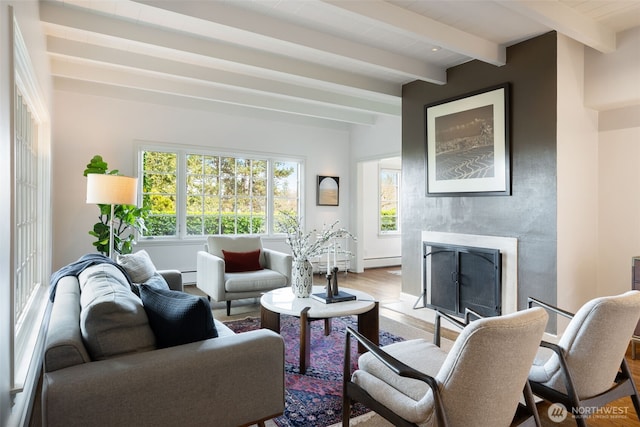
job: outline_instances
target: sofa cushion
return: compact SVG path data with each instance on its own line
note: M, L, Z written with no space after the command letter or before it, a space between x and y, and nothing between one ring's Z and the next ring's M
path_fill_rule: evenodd
M122 255L118 255L116 262L124 268L131 279L132 283L146 283L156 272L156 268L147 252L145 250L141 250L135 253Z
M66 276L59 280L55 302L52 307L47 332L43 366L45 373L92 361L83 342L79 323L80 315L80 291L78 282L75 276Z
M224 256L225 264L225 272L229 273L232 272L256 271L264 269L259 262L261 251L260 249L247 252L234 252L223 250L222 251Z
M122 273L116 266L108 264L100 264L86 268L78 277L81 290L80 299L81 311L80 320L81 334L92 360L100 360L131 353L151 350L155 348L155 338L148 321L147 316L141 301L131 290L128 281Z
M223 249L232 252L248 252L258 250L262 250L262 242L260 236L250 236L242 235L238 236L220 235L212 235L207 237L207 252L224 259ZM260 265L264 267L265 265L265 257L263 252L260 253Z
M188 294L183 292L153 288L143 283L140 287L140 295L152 329L155 335L158 348L164 348L217 337L218 336L213 319L210 305L206 298Z
M280 287L286 286L288 282L287 277L275 271L267 269L251 272L225 273L225 290L227 293L246 292L251 292L271 290Z

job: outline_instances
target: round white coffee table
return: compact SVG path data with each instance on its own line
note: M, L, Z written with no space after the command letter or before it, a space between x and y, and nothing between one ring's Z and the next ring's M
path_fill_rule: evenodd
M304 374L310 363L310 335L309 327L312 320L325 319L325 335L329 335L331 318L352 315L358 315L357 330L377 345L379 341L379 304L371 295L357 290L346 288L339 288L342 291L356 296L356 300L342 302L324 303L313 298L299 298L293 295L291 287L283 287L263 294L260 300L261 308L261 327L280 333L280 315L285 314L300 318L300 362L299 367L300 373ZM312 293L325 293L325 286L314 286ZM363 348L359 346L359 351L364 352Z

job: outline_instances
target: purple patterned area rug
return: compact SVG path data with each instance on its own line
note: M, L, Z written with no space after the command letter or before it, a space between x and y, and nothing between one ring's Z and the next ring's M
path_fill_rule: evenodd
M310 363L304 376L299 373L299 318L291 316L281 315L281 334L285 341L285 414L273 420L279 427L319 427L334 424L341 420L342 404L342 387L343 365L346 325L357 327L356 316L333 318L331 322L331 332L329 336L324 336L324 322L320 320L311 323L311 342ZM224 323L236 333L260 328L260 318L248 318ZM380 346L403 340L401 338L380 330ZM353 406L351 416L355 417L363 414L369 410L358 403ZM352 339L352 368L357 364L357 352L355 340Z

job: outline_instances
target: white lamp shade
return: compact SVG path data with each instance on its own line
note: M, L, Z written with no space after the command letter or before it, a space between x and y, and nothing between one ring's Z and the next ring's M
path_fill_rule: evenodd
M87 174L87 188L86 203L91 204L135 205L137 204L137 178L122 176L103 174Z

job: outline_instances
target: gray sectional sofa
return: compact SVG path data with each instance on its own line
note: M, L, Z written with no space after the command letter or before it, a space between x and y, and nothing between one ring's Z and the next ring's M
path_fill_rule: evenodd
M262 422L284 412L284 344L281 336L265 329L236 334L218 320L213 320L217 337L183 344L158 347L158 330L151 327L143 301L132 289L131 283L118 267L107 263L90 266L76 275L64 276L57 281L45 347L42 401L43 426L77 426L239 426ZM144 289L150 290L155 282L165 282L173 291L182 291L182 281L179 271L157 272Z

